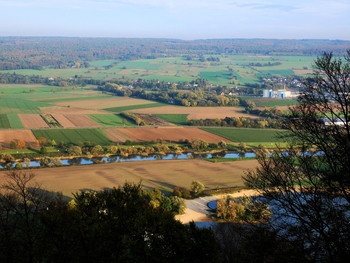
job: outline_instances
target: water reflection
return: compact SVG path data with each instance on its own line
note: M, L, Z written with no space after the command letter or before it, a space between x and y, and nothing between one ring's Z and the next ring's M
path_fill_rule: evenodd
M124 157L126 156L119 156L115 155L107 157L94 157L90 158L82 157L78 157L66 159L61 159L61 161L64 166L75 165L84 165L96 163L111 163L120 162L141 161L164 160L177 160L192 159L215 158L233 158L256 157L255 153L252 152L248 153L229 153L219 152L221 153L205 154L189 153L160 155L154 154L147 156L136 155L130 156ZM41 162L34 160L30 162L30 167L39 167ZM1 164L0 168L4 168L5 164ZM18 163L13 163L12 166L13 168Z

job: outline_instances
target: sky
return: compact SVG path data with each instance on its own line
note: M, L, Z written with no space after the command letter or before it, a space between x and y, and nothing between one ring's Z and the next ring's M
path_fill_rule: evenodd
M264 38L287 39L333 39L350 40L350 0L202 0L0 0L0 36L57 36L98 37L172 38L189 40L198 39L229 38Z

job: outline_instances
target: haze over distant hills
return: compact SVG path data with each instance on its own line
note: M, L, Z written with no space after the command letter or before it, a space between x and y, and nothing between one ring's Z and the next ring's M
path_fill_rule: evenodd
M37 69L43 66L51 66L60 68L60 65L66 64L70 61L78 62L82 62L105 59L130 60L135 59L180 56L192 56L228 54L232 55L237 54L289 55L320 55L326 51L331 51L336 55L344 54L346 50L350 48L350 41L344 40L308 39L299 40L291 39L282 40L278 39L211 39L189 40L154 38L95 38L65 37L0 37L0 69Z

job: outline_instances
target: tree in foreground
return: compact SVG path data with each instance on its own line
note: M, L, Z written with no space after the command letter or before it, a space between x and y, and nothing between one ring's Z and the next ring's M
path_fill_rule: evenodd
M300 105L291 108L291 116L285 120L285 125L289 131L290 147L286 150L281 149L274 152L273 157L269 158L262 153L259 160L260 166L256 171L249 172L245 177L246 186L255 188L264 195L273 207L274 217L269 227L279 237L291 242L296 241L301 242L305 259L318 262L339 262L350 255L350 96L350 50L344 58L336 58L330 53L326 53L315 61L316 72L314 76L306 80L303 91L299 99Z
M0 262L7 262L217 262L217 246L213 232L208 229L199 229L193 224L186 226L175 220L173 214L158 207L153 209L139 185L126 184L122 187L101 191L88 191L76 193L74 199L68 203L58 196L49 197L43 189L32 183L34 175L15 171L8 174L8 180L0 190Z

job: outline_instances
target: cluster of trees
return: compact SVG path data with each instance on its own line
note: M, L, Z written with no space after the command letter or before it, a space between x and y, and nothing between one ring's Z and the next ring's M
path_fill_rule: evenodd
M68 156L91 156L116 155L124 157L139 155L144 156L148 156L152 154L163 155L171 153L176 154L181 154L185 152L203 152L215 150L216 151L226 151L231 147L224 142L214 143L209 143L199 139L195 139L191 141L187 140L181 141L177 144L167 145L162 140L158 140L155 142L136 142L128 141L124 142L124 145L114 145L102 146L89 141L82 142L77 145L73 144L67 144L63 142L56 143L56 141L40 137L36 144L29 147L32 149L37 148L37 151L32 153L23 153L11 154L5 153L0 155L0 164L9 169L15 161L16 158L25 160L29 158L40 157L41 159L40 163L44 167L62 166L62 164L57 157ZM20 162L14 167L18 169L31 166L30 165L26 165L22 162ZM49 151L47 147L55 147L56 151Z
M163 198L156 192L145 193L139 185L126 184L122 187L99 191L82 191L74 194L74 199L69 201L61 195L46 191L33 182L34 174L15 172L9 172L6 177L7 181L0 187L0 262L7 262L138 262L164 262L164 260L171 262L216 262L218 257L218 246L212 231L204 228L200 229L193 224L189 225L183 225L174 219L172 212L168 210L168 201L156 202L157 198ZM174 198L174 203L180 198Z
M240 105L240 99L235 96L220 95L216 89L210 89L198 86L194 87L187 86L182 89L178 85L174 86L173 84L165 83L165 85L158 88L157 85L152 85L151 90L146 87L150 84L142 85L143 82L134 87L127 86L114 83L107 83L98 87L99 90L110 92L119 96L125 96L141 98L166 103L187 106L236 106Z
M283 63L279 62L272 62L271 64L270 60L268 63L261 63L259 62L255 63L251 63L247 64L248 66L259 67L275 66L281 65Z
M198 181L192 181L190 188L190 190L186 188L182 187L178 187L178 186L173 189L173 195L177 197L182 198L189 199L198 197L202 194L205 189L205 185L202 183Z
M216 213L216 217L225 221L229 222L240 223L245 222L243 223L252 222L263 222L269 220L271 215L271 211L268 204L259 200L255 200L251 197L244 197L235 199L231 199L226 196L222 198L217 201Z
M280 120L278 119L269 117L265 118L254 119L242 117L226 117L223 119L205 119L193 120L189 120L189 125L194 126L210 126L233 127L256 128L283 128L283 126Z

